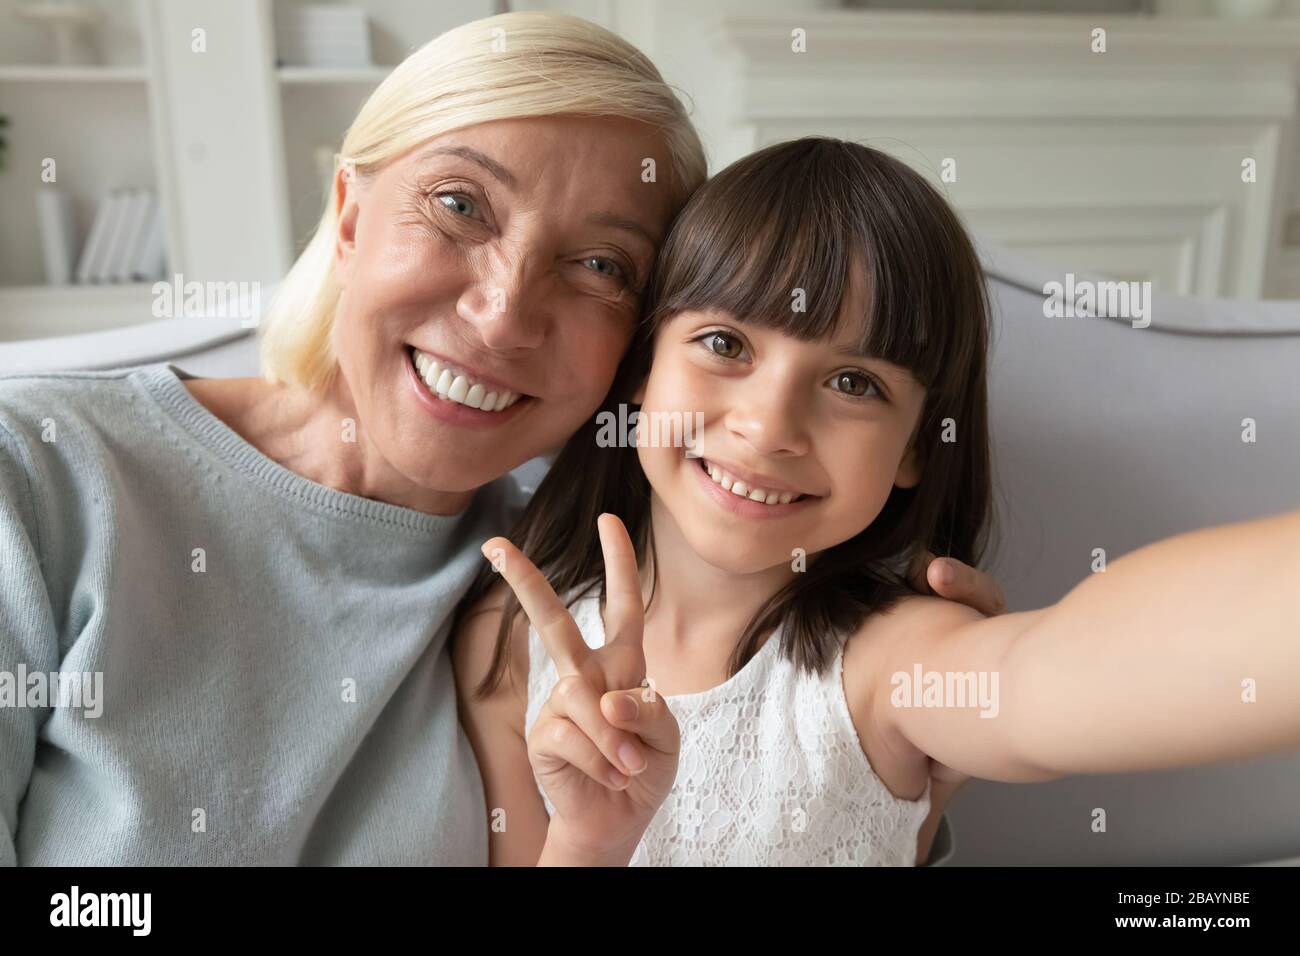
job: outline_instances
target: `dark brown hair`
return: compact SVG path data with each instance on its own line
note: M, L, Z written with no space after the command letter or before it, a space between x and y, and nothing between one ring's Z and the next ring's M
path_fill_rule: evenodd
M603 602L603 561L595 520L605 511L622 518L642 563L653 557L648 487L634 448L601 448L596 439L602 412L616 415L648 373L656 331L665 321L686 310L713 310L808 341L832 335L856 264L866 268L868 305L859 350L909 370L927 390L915 441L923 470L914 488L894 488L879 516L861 533L808 559L807 569L763 605L745 629L730 660L730 675L745 665L774 626L784 624L780 652L802 669L820 672L832 661L839 642L871 615L912 592L906 577L908 561L923 549L976 565L987 545L991 513L991 470L987 432L986 357L989 320L983 273L969 238L943 197L918 174L897 159L859 144L817 136L769 146L729 166L695 192L665 239L647 293L642 320L604 405L563 447L510 537L569 604L598 588ZM509 637L520 607L514 594L507 594L492 665L477 692L489 693L505 672ZM485 565L460 608L468 608L501 579ZM805 289L806 310L792 310L792 292ZM943 441L948 418L957 440Z

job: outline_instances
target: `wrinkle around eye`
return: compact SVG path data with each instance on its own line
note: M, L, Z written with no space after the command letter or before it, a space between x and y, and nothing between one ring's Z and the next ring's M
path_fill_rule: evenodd
M431 208L431 198L429 193L414 184L404 183L401 187L401 193L397 206L394 220L398 225L424 227L436 230L439 234L443 233L436 220L437 212Z

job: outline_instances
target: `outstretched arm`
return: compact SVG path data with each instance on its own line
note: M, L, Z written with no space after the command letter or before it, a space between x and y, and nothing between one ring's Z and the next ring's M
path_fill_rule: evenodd
M917 598L891 622L884 643L885 672L874 692L873 712L891 732L947 766L984 778L1012 781L1041 780L1072 773L1108 773L1174 767L1247 757L1300 746L1300 511L1279 516L1191 532L1152 544L1116 560L1048 608L983 620L965 607ZM979 706L900 706L891 674L915 675L917 666L948 681L967 672L996 690L996 714L982 718Z

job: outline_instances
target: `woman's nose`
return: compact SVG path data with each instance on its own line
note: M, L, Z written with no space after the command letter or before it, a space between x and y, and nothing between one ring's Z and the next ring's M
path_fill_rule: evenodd
M795 456L807 454L811 445L806 419L806 401L795 383L756 375L741 382L731 397L733 403L725 418L726 427L734 437L748 445L758 456Z
M484 345L489 348L502 350L538 347L545 337L543 303L536 301L541 292L531 281L522 261L501 262L488 273L471 282L462 292L457 301L458 316L475 326Z

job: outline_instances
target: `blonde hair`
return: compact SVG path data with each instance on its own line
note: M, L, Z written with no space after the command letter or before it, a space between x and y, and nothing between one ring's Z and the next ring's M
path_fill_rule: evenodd
M662 129L671 154L675 211L706 177L707 165L702 145L681 103L646 55L613 33L578 17L540 12L516 12L475 20L436 37L400 63L365 102L346 134L334 167L343 162L359 175L367 175L429 139L454 130L489 121L563 114L624 117L642 121ZM338 219L332 187L313 237L281 283L261 322L261 366L264 379L317 388L329 382L337 367L331 333L340 292L332 271Z

